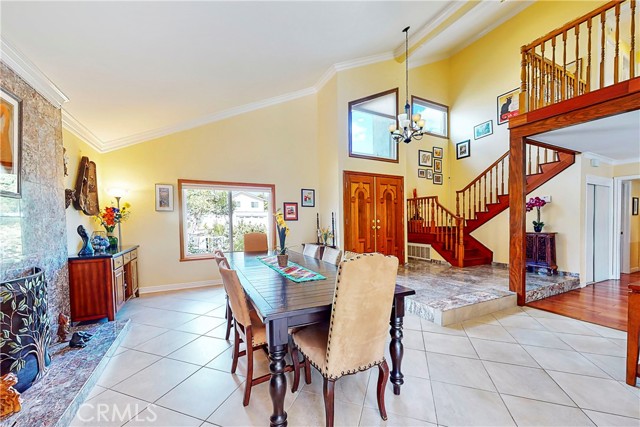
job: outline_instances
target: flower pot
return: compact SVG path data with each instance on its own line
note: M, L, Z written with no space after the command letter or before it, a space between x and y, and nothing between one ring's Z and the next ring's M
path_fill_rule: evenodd
M284 268L288 266L288 254L280 254L278 255L277 256L278 266L282 268Z
M118 250L118 238L111 234L111 233L107 233L107 238L109 242L109 248L108 246L107 250L110 251L114 252Z
M541 225L534 225L534 231L537 232L541 232L543 228L543 226Z

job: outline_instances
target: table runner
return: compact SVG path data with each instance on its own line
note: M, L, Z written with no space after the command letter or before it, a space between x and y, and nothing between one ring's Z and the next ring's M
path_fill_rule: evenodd
M297 283L326 279L327 278L318 273L301 266L293 262L289 261L287 267L282 268L278 266L277 256L267 256L265 257L258 257L258 260L285 277Z

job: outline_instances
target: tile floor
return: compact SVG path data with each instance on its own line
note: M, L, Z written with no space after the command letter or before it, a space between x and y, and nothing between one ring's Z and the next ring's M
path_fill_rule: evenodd
M640 426L640 389L624 384L626 339L622 332L529 308L514 308L443 328L413 315L405 319L405 353L403 365L405 380L401 396L395 396L388 386L386 397L389 419L385 424L378 415L375 394L376 374L373 370L338 380L336 390L336 425L353 426L514 426ZM267 383L254 387L249 407L242 407L246 363L241 359L236 375L230 374L231 356L230 343L224 340L224 293L219 287L144 296L128 303L118 317L132 319L132 328L71 425L76 426L262 426L267 425L271 409ZM321 376L313 369L313 382L294 394L287 392L285 404L291 426L324 426ZM261 352L256 357L256 375L268 372L268 361Z

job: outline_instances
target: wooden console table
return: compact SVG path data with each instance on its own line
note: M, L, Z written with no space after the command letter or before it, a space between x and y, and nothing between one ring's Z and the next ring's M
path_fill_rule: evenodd
M99 319L107 317L109 321L114 321L116 313L126 301L134 296L139 296L138 281L138 245L121 248L121 250L88 256L80 256L74 255L68 257L71 318L73 322Z
M639 354L640 322L640 283L629 284L628 307L627 354L626 383L631 386L636 386L637 377L640 377Z
M527 270L530 266L534 271L542 267L548 271L548 275L557 274L556 253L556 245L555 232L548 233L542 232L536 233L526 233L526 262Z

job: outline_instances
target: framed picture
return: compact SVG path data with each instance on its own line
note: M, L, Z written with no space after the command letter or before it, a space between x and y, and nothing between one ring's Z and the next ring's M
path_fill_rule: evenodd
M425 169L418 169L418 177L421 178L426 178L427 176L427 170Z
M430 180L433 179L433 170L427 170L427 174L426 178Z
M442 159L434 159L434 172L437 173L442 173Z
M456 144L456 158L459 159L465 158L470 156L470 140L466 140Z
M480 139L487 136L491 135L493 132L493 122L494 121L490 120L489 121L482 123L478 125L474 126L474 139Z
M432 163L433 157L432 152L429 151L419 150L419 157L418 162L419 166L430 167L432 167Z
M433 177L433 183L436 185L442 185L443 183L443 175L441 174L434 174Z
M7 90L0 88L0 120L2 123L2 136L0 139L0 195L4 196L17 198L21 197L21 149L22 127L22 100Z
M284 219L286 220L297 221L298 219L298 203L294 202L284 202L283 205Z
M632 200L632 215L637 216L639 213L639 198L637 197L633 197Z
M497 124L501 125L508 122L510 118L519 115L519 89L517 88L512 90L497 97Z
M443 149L440 147L433 147L433 157L436 159L441 159L443 156Z
M301 206L304 207L315 207L315 190L311 189L302 189L301 192Z
M174 211L174 204L173 185L169 184L155 184L155 211Z

